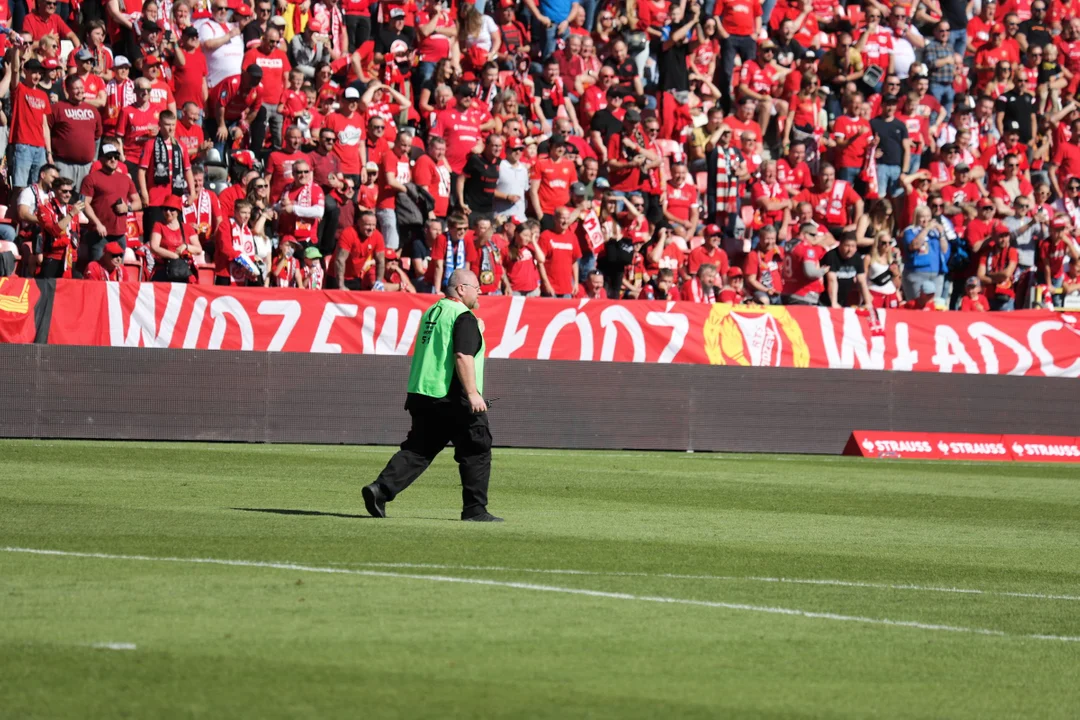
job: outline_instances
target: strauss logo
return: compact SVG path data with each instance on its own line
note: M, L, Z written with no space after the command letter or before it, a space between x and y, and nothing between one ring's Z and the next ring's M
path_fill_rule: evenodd
M778 367L784 364L785 341L790 345L791 367L809 367L810 351L801 329L786 308L773 306L758 307L744 306L737 309L727 304L714 304L703 328L704 348L711 364L720 365L765 366Z

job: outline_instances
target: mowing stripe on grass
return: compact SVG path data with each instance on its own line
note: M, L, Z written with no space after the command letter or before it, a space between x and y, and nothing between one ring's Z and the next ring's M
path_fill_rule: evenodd
M1080 637L1062 636L1047 634L1012 634L998 630L855 616L788 608L651 596L514 582L436 575L423 575L331 567L308 566L293 563L201 558L162 557L80 552L10 547L3 547L0 551L38 555L111 560L179 563L276 569L304 572L402 579L446 583L466 584L622 600L726 609L731 610L894 627L902 627L933 631L970 634L1019 639L1050 640L1062 642L1080 642Z
M621 571L594 571L570 569L543 569L496 566L449 565L441 564L368 562L330 563L347 566L478 571L611 577L632 577L693 580L742 581L751 582L797 584L899 590L1010 597L1050 600L1080 601L1080 596L1006 591L1000 591L908 584L879 583L828 579L805 579L776 577L699 575Z

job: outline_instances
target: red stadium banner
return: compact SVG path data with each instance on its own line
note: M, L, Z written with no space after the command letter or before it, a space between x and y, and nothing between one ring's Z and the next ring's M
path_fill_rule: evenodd
M35 281L29 279L1 277L0 282L0 343L31 343L35 341L36 333L35 312L40 293Z
M478 314L484 320L489 356L497 358L676 363L1080 377L1080 325L1072 315L1041 311L981 313L898 311L879 312L880 326L872 330L868 319L854 311L807 307L757 307L654 301L599 301L484 297ZM208 285L111 283L58 280L47 341L52 344L368 354L409 354L423 310L434 300L431 296L393 293L214 287Z
M1080 438L1063 436L1009 435L875 431L854 431L843 454L879 458L949 460L1009 461L1032 462L1069 462L1080 463Z

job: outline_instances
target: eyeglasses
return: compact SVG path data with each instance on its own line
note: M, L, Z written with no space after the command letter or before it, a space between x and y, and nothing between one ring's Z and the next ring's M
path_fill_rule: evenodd
M254 185L254 189L258 190L267 189L270 187L266 184L260 184L262 183Z
M931 208L935 210L939 210L944 209L945 206L944 203L935 203L931 205Z
M894 81L896 82L887 82L886 85L888 87L899 87L901 83L898 81Z
M347 192L351 192L355 191L355 186L352 184L346 184L343 189Z
M457 286L460 287L472 288L475 289L478 293L481 289L480 286L476 285L462 283Z
M385 126L383 125L374 125L369 128L373 131L377 131L385 130Z
M313 173L311 169L297 169L295 172L298 175L309 174Z
M1006 168L1011 169L1015 169L1019 167L1019 163L1009 163L1005 165Z
M1032 207L1031 206L1026 204L1017 204L1016 207L1017 210L1021 210L1023 211L1028 210Z
M321 137L321 142L329 144L331 144L335 143L336 139L337 138L331 137L323 137L322 139Z
M73 191L72 190L71 188L63 188L56 190L57 193L62 194L69 194Z
M659 132L659 128L651 127L647 127L649 128L645 128L647 133L654 134Z
M214 6L213 11L216 12L224 12L229 10L229 8L226 4L225 6Z

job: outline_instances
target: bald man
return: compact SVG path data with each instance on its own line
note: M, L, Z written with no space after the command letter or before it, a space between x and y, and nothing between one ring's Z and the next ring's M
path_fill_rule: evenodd
M374 483L363 488L362 494L367 510L373 517L386 518L385 506L417 479L449 442L453 441L461 479L463 503L461 520L477 522L499 522L503 520L487 512L487 492L490 474L492 442L483 390L484 343L483 324L473 312L479 305L479 283L473 271L458 269L451 274L445 297L430 307L422 317L410 372L406 407L412 418L410 433Z

